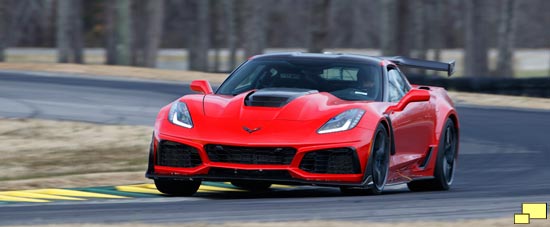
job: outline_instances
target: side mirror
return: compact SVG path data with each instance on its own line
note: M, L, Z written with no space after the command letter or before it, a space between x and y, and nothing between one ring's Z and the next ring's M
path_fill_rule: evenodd
M418 89L412 89L395 105L390 106L386 109L385 114L389 114L393 112L398 112L403 110L410 103L414 102L418 102L429 101L430 99L430 93L428 90Z
M190 87L191 90L194 91L205 94L205 95L212 94L213 94L213 90L210 84L207 80L195 80L191 82Z

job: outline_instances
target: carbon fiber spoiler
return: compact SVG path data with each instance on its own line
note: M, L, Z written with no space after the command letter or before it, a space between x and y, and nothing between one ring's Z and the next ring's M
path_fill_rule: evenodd
M392 62L397 65L408 67L418 68L431 70L442 71L446 71L449 77L454 73L455 62L454 60L447 63L443 62L432 61L419 59L410 58L399 56L394 56L390 57L381 57L384 59Z

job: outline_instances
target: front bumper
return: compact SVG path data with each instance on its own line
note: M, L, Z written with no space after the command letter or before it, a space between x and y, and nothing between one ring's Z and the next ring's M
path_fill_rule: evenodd
M204 141L190 140L183 138L162 134L157 134L153 140L146 177L153 179L201 180L218 181L245 180L252 180L276 182L282 184L301 184L335 186L368 186L371 182L370 177L364 174L370 151L370 141L352 141L339 143L323 144L311 144L301 145L291 144L262 144L262 146L292 147L296 149L296 153L289 164L251 164L220 162L215 162L211 161L205 149L205 145L214 143L211 141ZM300 167L302 160L308 153L321 150L334 149L337 148L350 148L354 153L357 167L357 171L353 173L323 173L309 172ZM190 146L197 150L202 162L192 167L178 167L158 165L157 151L159 146L159 141L170 141ZM253 146L250 144L239 144L237 143L230 146Z

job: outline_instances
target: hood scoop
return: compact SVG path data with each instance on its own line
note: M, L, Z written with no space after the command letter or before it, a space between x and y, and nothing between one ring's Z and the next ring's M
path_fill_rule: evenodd
M245 106L271 107L280 107L284 106L293 100L299 97L310 94L318 93L317 90L304 89L294 88L265 88L249 93L244 100Z

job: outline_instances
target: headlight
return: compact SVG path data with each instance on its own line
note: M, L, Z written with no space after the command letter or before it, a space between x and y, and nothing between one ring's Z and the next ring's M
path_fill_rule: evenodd
M182 102L177 101L173 103L172 104L169 114L168 119L173 124L187 128L192 128L193 124L188 108L186 104Z
M365 112L364 110L360 109L350 109L352 110L347 110L331 119L320 128L317 132L320 134L336 132L344 131L349 130L355 127L358 123Z

